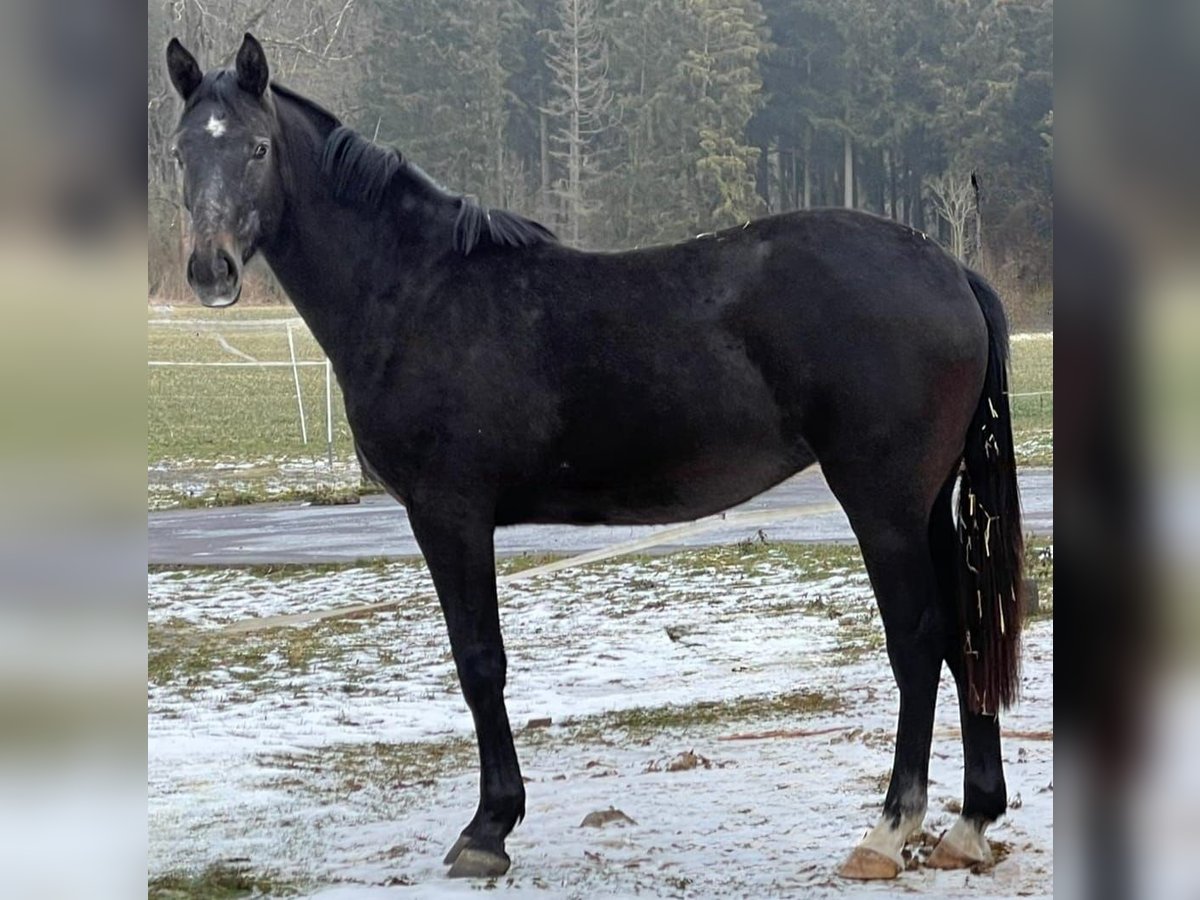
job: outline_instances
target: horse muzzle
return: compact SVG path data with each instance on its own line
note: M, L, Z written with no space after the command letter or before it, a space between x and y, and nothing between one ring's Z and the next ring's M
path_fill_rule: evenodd
M187 279L190 286L204 305L213 308L227 307L235 303L240 296L242 267L236 256L220 246L206 251L194 250L187 263Z

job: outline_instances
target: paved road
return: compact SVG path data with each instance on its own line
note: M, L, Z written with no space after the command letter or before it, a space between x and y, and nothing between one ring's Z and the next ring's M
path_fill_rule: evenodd
M388 496L366 496L360 504L334 507L312 507L290 502L211 509L155 512L148 515L148 557L151 564L232 565L238 564L343 562L375 557L409 557L419 555L404 509ZM496 530L496 548L499 555L532 552L571 554L644 537L667 526L537 526L511 526ZM761 526L770 540L822 542L854 540L846 517L839 511L796 516ZM819 470L808 470L736 509L749 511L801 506L823 506L834 500ZM1019 479L1027 531L1048 535L1053 529L1053 470L1022 471ZM663 545L663 549L733 543L754 535L760 526L731 523Z

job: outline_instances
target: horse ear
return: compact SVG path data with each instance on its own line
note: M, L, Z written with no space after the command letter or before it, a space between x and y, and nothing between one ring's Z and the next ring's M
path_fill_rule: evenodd
M172 38L167 47L166 55L169 74L171 81L179 95L186 101L201 83L203 74L196 60L177 38Z
M239 85L248 92L256 96L262 96L266 90L269 78L268 64L265 53L261 45L253 35L246 33L236 58L236 71Z

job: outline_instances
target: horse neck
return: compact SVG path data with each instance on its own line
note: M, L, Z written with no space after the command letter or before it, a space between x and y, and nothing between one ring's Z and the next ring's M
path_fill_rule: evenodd
M319 165L321 137L312 129L294 125L286 135L288 176L284 178L285 208L277 234L262 247L265 258L312 333L341 374L349 364L347 350L361 356L364 348L357 332L380 319L379 305L403 306L407 287L415 284L444 254L430 238L444 229L445 210L433 209L419 197L412 202L401 196L402 215L392 206L380 208L337 202ZM394 318L394 310L389 310L386 318Z

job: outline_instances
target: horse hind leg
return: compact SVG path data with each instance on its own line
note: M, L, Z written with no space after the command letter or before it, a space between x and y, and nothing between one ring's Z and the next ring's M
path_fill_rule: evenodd
M896 512L882 514L877 510L879 493L866 497L857 486L839 494L854 527L885 628L889 660L901 695L892 774L879 821L838 869L841 876L861 880L895 878L904 868L902 850L907 840L922 827L927 809L928 770L935 707L945 643L945 624L927 533L928 516L926 506L918 501Z
M945 649L945 659L956 681L964 754L964 783L962 812L952 826L943 836L926 862L928 866L945 869L958 869L990 864L992 855L985 833L986 829L1006 811L1007 795L1002 763L999 721L998 717L971 711L968 704L968 686L961 638L957 626L949 631ZM957 623L957 586L954 575L960 564L959 556L962 552L950 513L950 498L954 481L953 477L942 490L930 527L930 541L939 577L940 596L948 619Z

